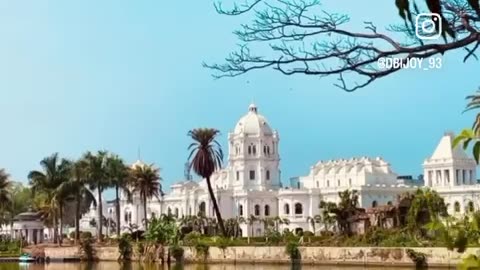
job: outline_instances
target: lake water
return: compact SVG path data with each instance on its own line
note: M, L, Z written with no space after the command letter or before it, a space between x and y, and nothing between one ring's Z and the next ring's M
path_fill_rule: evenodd
M157 264L144 264L136 263L120 264L116 262L102 262L91 264L81 263L60 263L38 264L1 263L0 264L0 270L292 270L362 270L385 269L392 269L392 266L367 268L361 267L324 266L317 266L305 265L292 268L292 266L287 265L251 264L217 264L203 265L187 264L183 266L172 265L169 269L166 267L162 268L162 266ZM403 270L412 269L414 268L393 268L396 270Z

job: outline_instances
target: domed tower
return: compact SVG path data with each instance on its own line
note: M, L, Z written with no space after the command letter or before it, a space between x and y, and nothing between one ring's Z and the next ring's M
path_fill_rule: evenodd
M256 106L251 104L246 115L241 118L236 125L234 131L228 134L229 144L229 164L233 171L233 185L235 189L245 189L262 190L275 189L280 187L280 176L279 163L280 159L278 151L279 136L277 132L272 130L264 116L260 115Z

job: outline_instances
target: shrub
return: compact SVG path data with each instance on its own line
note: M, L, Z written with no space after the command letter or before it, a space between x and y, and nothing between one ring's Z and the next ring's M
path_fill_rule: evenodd
M422 269L427 267L427 259L426 254L419 252L416 251L412 249L407 249L406 252L408 257L414 262L417 269Z
M267 244L271 244L278 245L282 240L282 235L277 231L269 230L266 235L267 237Z
M205 261L208 255L209 246L203 241L197 241L197 243L195 245L195 249L197 253L197 256L202 256Z
M224 250L229 246L231 246L231 242L230 238L220 237L216 239L216 244L220 249Z
M300 252L298 248L298 242L293 241L289 241L291 242L288 242L285 248L285 251L289 256L291 260L295 260L300 259Z
M193 231L189 233L184 236L183 241L184 245L190 246L194 246L199 240L201 238L201 234L195 231Z
M184 250L181 246L175 245L173 246L171 246L169 250L170 250L170 254L174 257L177 262L179 262L183 260Z
M95 252L92 245L93 244L93 240L90 238L83 238L81 241L81 250L83 253L83 258L81 259L85 259L88 261L92 261L94 258Z
M80 238L83 239L87 239L92 238L92 233L87 231L88 232L80 232Z
M131 242L132 240L129 234L122 234L118 241L118 246L120 255L119 259L127 260L131 260L132 248Z

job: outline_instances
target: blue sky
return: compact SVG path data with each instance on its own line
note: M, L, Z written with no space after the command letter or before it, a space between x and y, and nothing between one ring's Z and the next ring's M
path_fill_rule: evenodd
M238 43L232 32L249 19L242 17L228 17L217 15L210 0L194 1L106 1L83 0L76 1L0 1L0 124L0 167L5 167L15 180L24 181L29 170L38 168L38 162L50 153L59 152L63 157L76 158L88 150L107 149L119 154L128 162L135 161L140 147L142 159L162 167L162 176L166 186L182 178L189 140L186 134L189 129L204 126L215 127L223 131L219 141L226 147L226 137L253 99L272 125L280 133L283 182L290 177L308 173L309 167L320 159L343 158L354 156L381 156L390 162L397 174L422 174L422 161L432 153L438 141L446 130L458 131L472 122L475 113L461 114L465 104L464 97L478 89L478 61L462 64L463 52L450 53L444 57L443 69L434 71L402 71L354 93L345 93L333 86L334 78L322 79L302 76L286 77L270 71L262 71L231 79L213 80L210 70L202 68L201 62L220 62ZM381 28L389 23L400 22L393 1L371 0L380 7L361 5L365 1L324 0L325 9L350 14L353 24L371 20Z

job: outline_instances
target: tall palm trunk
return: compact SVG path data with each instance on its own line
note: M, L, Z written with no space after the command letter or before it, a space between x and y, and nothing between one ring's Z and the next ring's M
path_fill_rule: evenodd
M147 210L147 199L145 193L142 197L143 204L143 208L145 224L145 229L146 231L148 227Z
M97 225L97 242L102 242L103 237L102 232L103 234L103 211L102 196L102 192L100 187L97 187L98 195L98 206L97 212L98 216Z
M80 238L80 227L79 223L80 217L80 208L81 200L80 195L77 191L75 202L76 200L75 213L75 239L74 237L75 244L77 244Z
M53 211L53 241L56 245L58 242L58 233L57 216L56 211Z
M59 239L58 243L61 247L62 244L63 238L63 204L61 201L59 204Z
M210 180L210 176L206 178L207 185L211 200L213 204L214 209L218 223L220 227L222 233L224 237L228 237L225 229L222 217L216 200L215 195L212 188Z
M121 230L120 221L120 209L119 192L119 186L117 185L115 185L115 189L116 199L115 205L116 221L116 225L117 237L121 236L120 235L120 228Z

